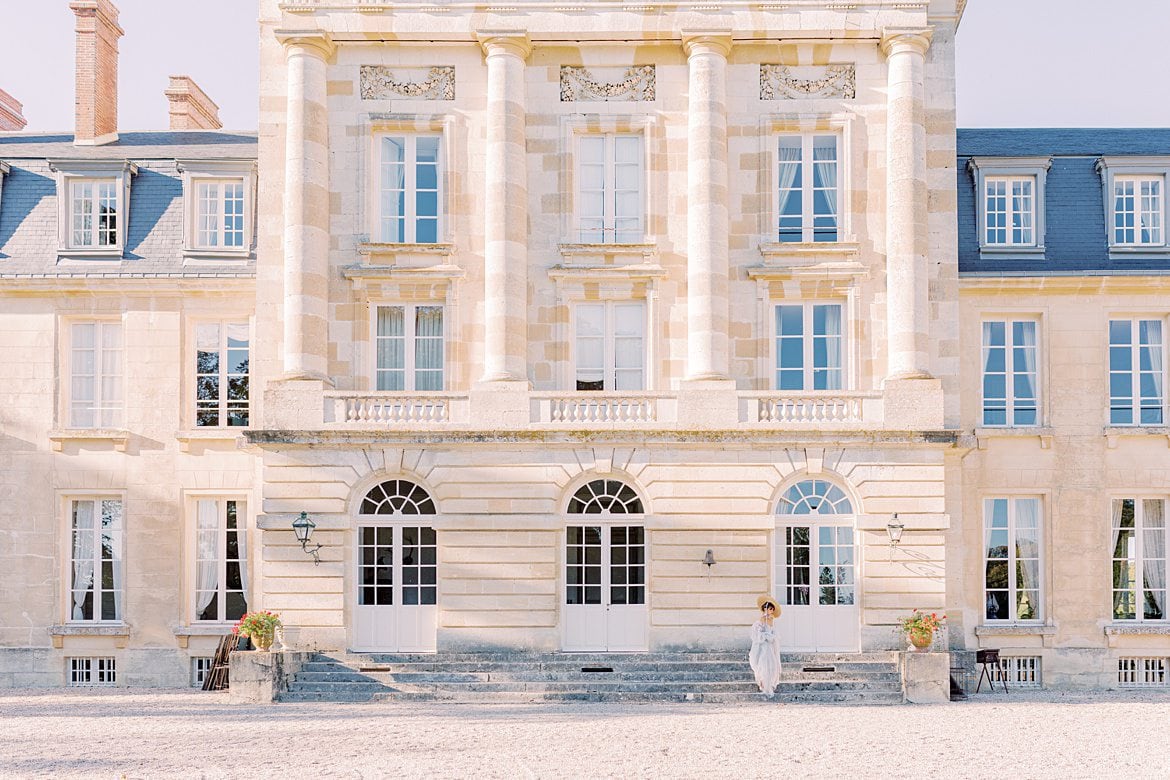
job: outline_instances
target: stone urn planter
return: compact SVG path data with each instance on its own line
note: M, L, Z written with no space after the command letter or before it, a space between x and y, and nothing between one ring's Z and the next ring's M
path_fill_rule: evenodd
M934 632L911 632L909 635L909 640L915 652L927 652L933 644L934 640Z
M915 609L911 616L902 618L900 622L901 631L906 635L914 652L928 652L933 645L935 633L943 627L946 616L935 613L926 613Z

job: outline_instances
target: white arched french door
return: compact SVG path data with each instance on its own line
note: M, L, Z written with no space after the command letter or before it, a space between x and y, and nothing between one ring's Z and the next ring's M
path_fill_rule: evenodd
M565 651L639 651L648 649L647 574L647 543L642 503L632 488L618 480L601 479L587 483L575 492L569 502L566 532L562 602L562 646Z
M425 489L408 480L388 480L372 488L362 501L358 516L353 624L351 632L351 649L366 652L435 652L437 643L437 546L434 526L435 504Z
M778 622L784 651L857 651L859 647L859 617L855 520L850 500L839 487L825 480L810 479L795 484L784 493L777 508L775 563L776 596L781 601L782 612Z

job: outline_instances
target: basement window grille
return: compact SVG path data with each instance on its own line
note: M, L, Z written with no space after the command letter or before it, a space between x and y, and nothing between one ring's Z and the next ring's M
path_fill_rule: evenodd
M213 657L193 657L191 660L191 687L196 688L202 688L212 668L213 662Z
M1039 656L1018 656L1008 657L1001 657L1002 670L998 669L993 672L993 676L996 682L1006 682L1008 687L1033 688L1041 688L1041 660Z
M1168 687L1167 666L1168 659L1164 657L1130 657L1118 659L1118 683L1121 688Z
M111 657L75 657L68 659L69 665L69 687L112 686L116 685L116 660Z

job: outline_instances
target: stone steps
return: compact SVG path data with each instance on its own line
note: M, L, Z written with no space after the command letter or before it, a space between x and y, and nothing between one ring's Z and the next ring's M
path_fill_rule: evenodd
M280 700L353 702L394 700L413 701L523 702L528 701L686 701L731 702L768 701L757 690L744 653L484 653L400 654L318 653L295 674ZM836 654L788 654L783 657L783 675L774 700L792 702L900 703L901 685L894 653ZM806 671L805 667L818 667L821 671ZM609 671L583 671L588 668Z

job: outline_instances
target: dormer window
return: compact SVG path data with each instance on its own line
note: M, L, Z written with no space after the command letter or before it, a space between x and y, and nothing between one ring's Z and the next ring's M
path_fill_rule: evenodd
M1045 224L1045 204L1044 197L1046 174L1051 162L1049 157L1037 158L971 158L969 165L975 184L980 249L983 254L1042 254L1044 250Z
M206 258L217 262L226 259L243 259L250 255L253 239L253 224L255 160L181 160L177 161L183 176L186 225L184 240L184 252L187 257L196 260Z
M1121 256L1132 253L1165 253L1170 250L1167 240L1165 187L1170 171L1170 157L1140 158L1103 157L1098 161L1097 168L1102 177L1107 236L1111 254Z
M120 259L124 248L127 222L129 217L129 194L131 177L137 174L137 166L126 160L76 161L53 160L50 165L58 177L59 225L59 255L79 258Z

